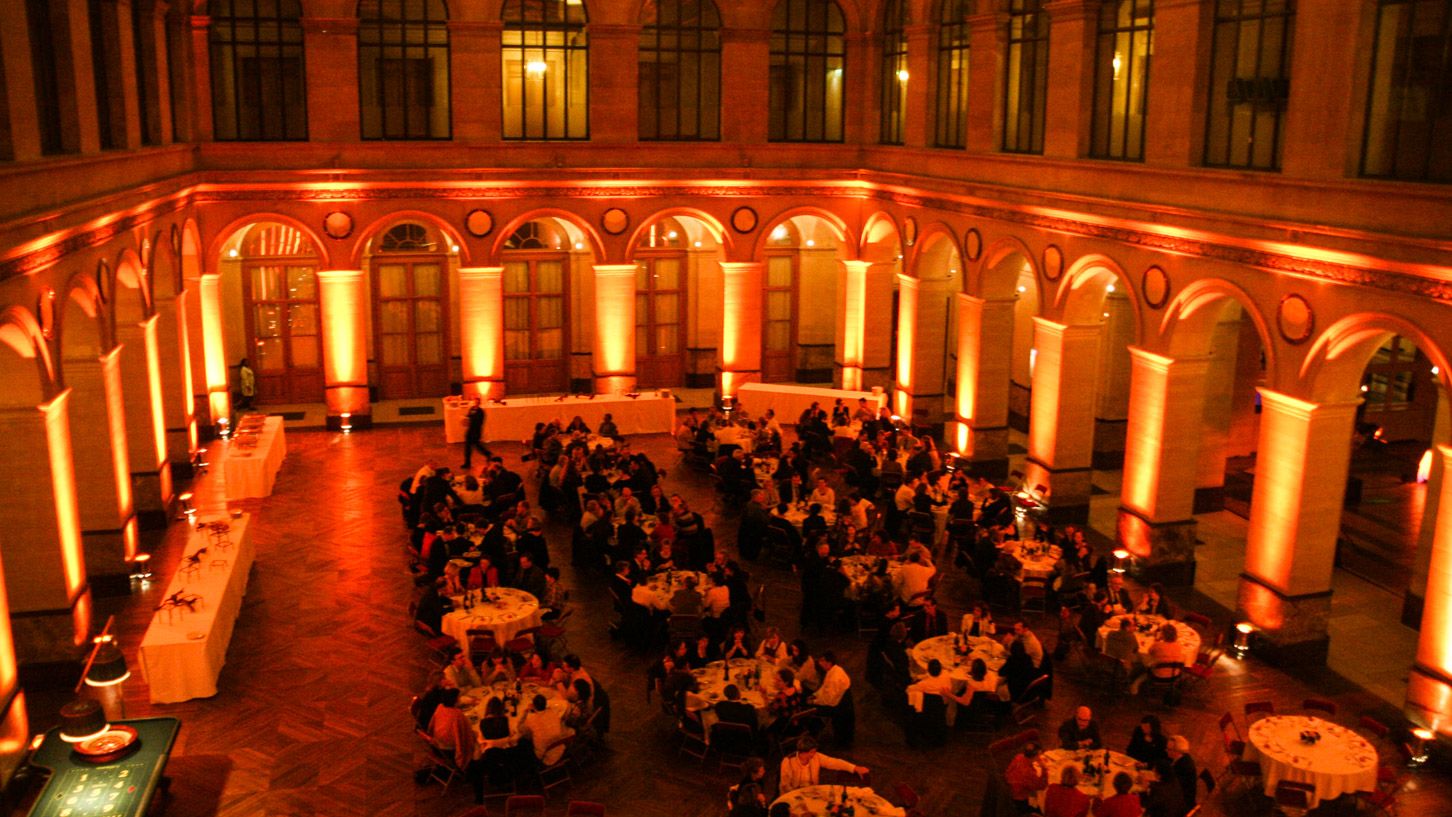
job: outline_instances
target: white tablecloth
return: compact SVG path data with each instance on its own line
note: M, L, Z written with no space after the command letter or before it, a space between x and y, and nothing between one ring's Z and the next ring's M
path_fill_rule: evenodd
M1152 629L1145 631L1136 630L1136 635L1139 645L1139 651L1142 657L1146 656L1150 647L1157 638L1160 627L1167 622L1174 625L1177 632L1177 640L1182 652L1182 663L1189 665L1194 664L1201 646L1201 636L1192 626L1184 622L1165 619L1159 616L1141 615L1137 616L1140 625L1151 625ZM1110 634L1119 627L1124 615L1116 615L1107 620L1097 631L1096 646L1102 651Z
M510 737L505 739L485 740L480 732L480 722L485 716L489 701L495 697L514 695L514 684L501 682L487 687L476 687L465 690L463 694L473 701L463 711L474 730L476 741L476 757L482 757L486 749L514 746L520 738L520 728L536 694L543 695L547 700L547 709L552 710L563 719L571 704L552 686L541 686L532 682L522 684L515 711L511 716L508 711L508 700L506 696L506 713L510 718Z
M886 404L886 394L785 384L747 383L738 388L737 404L746 409L751 417L758 418L763 416L768 409L773 410L778 421L785 424L795 424L803 412L815 402L830 415L836 400L840 398L852 413L858 409L858 399L865 398L868 405L875 413Z
M734 445L749 453L753 451L755 441L754 432L744 427L732 425L713 429L713 433L717 442L718 450L721 446Z
M844 791L849 802L853 804L857 817L903 817L906 813L904 809L893 805L868 787L819 785L799 788L783 794L772 803L789 803L791 817L825 817L829 812L829 807L841 800Z
M559 419L565 425L578 414L592 430L597 430L606 413L611 413L620 434L657 433L672 433L674 426L676 404L673 397L661 397L655 392L644 392L634 399L621 395L597 395L594 399L570 397L561 400L557 397L508 397L503 405L485 402L482 406L486 413L485 436L488 441L514 441L527 440L533 436L536 423Z
M192 530L185 547L185 556L207 547L195 572L176 572L161 600L181 591L202 597L195 612L182 609L156 612L143 638L139 652L142 673L149 686L151 703L174 703L217 694L217 683L246 588L255 552L249 530L250 516L245 514L237 519L198 518L200 522L225 521L230 525L227 548L212 543L211 531Z
M216 447L220 450L227 500L234 500L269 496L272 492L276 475L282 464L286 451L283 423L281 416L267 416L263 424L261 432L255 435L243 433L246 423L239 423L239 430L231 440L219 442Z
M1043 553L1028 553L1029 548L1037 549L1044 546L1040 543L1033 542L1027 543L1017 542L1008 545L1006 549L1022 563L1022 569L1019 578L1033 578L1046 579L1051 575L1061 555L1060 547L1050 544Z
M467 428L467 415L470 402L458 396L443 397L443 412L446 443L450 444L463 443Z
M841 570L850 582L847 591L848 597L855 599L860 596L863 588L881 560L885 558L862 554L841 557ZM887 582L890 587L894 579L904 564L901 559L884 559L887 563Z
M725 686L735 684L741 694L741 701L756 708L759 725L767 725L769 718L768 703L778 692L777 666L771 662L752 659L733 659L729 662L717 661L692 671L697 681L698 690L686 694L686 709L699 712L703 728L709 739L710 728L719 720L714 711L714 706L725 699ZM754 675L758 670L761 676L758 685ZM753 676L750 682L745 679L747 675Z
M518 636L521 631L541 624L539 602L534 596L519 588L487 588L485 593L495 600L486 599L471 610L464 610L459 600L455 599L455 609L443 616L442 627L443 633L453 637L462 649L468 649L468 630L473 629L492 630L497 643L501 648L509 641Z
M1315 788L1312 807L1316 807L1321 799L1333 799L1349 792L1374 790L1377 783L1378 755L1370 743L1350 729L1315 717L1299 716L1268 716L1249 726L1246 759L1260 761L1267 796L1273 796L1277 784L1283 780L1312 784ZM1300 736L1305 730L1320 733L1320 740L1312 744L1302 743Z
M700 572L687 570L676 570L657 573L648 577L645 584L650 593L651 607L657 610L666 611L671 610L670 602L675 593L684 588L686 579L693 576L696 580L698 592L704 595L713 585L708 575Z
M1077 767L1081 774L1081 781L1077 788L1090 797L1107 798L1115 794L1112 783L1114 777L1121 772L1130 774L1136 781L1131 791L1142 792L1148 788L1138 769L1136 761L1127 755L1109 750L1109 767L1108 772L1093 778L1085 778L1084 773L1086 761L1098 768L1104 765L1105 751L1101 749L1091 752L1063 749L1043 751L1049 783L1055 784L1060 782L1063 768L1071 764ZM1039 791L1030 799L1033 804L1041 807L1044 791Z

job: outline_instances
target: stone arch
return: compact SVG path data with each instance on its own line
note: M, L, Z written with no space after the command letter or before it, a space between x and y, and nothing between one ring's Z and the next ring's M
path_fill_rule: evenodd
M71 276L57 305L57 347L61 362L68 358L99 357L114 347L113 333L106 319L104 299L94 277L82 274ZM88 325L96 331L87 331Z
M158 230L152 238L150 256L148 260L154 299L158 301L174 298L181 290L183 286L180 270L180 261L173 244L165 230Z
M1411 338L1437 368L1439 382L1445 389L1449 383L1449 360L1441 346L1423 329L1405 318L1385 313L1358 313L1341 318L1321 333L1311 347L1301 367L1299 380L1305 394L1314 402L1330 402L1354 400L1359 397L1362 374L1377 349L1393 334Z
M846 222L838 216L826 210L810 206L798 206L789 208L777 214L772 218L763 222L753 245L753 259L762 258L771 234L779 225L803 216L815 217L827 226L833 237L838 242L839 252L845 253L845 257L855 257L857 253L857 246L847 227Z
M422 223L427 227L438 231L451 245L439 248L436 252L447 254L456 247L460 266L468 266L468 246L459 232L444 219L436 214L420 210L402 210L392 212L375 220L361 232L353 246L350 258L350 268L360 268L365 255L377 251L370 246L374 241L399 224L407 222Z
M1103 312L1103 306L1111 287L1124 287L1134 320L1134 342L1139 344L1142 334L1141 327L1142 309L1136 288L1120 264L1105 255L1096 253L1083 256L1074 262L1064 274L1056 293L1057 312L1066 324L1081 325L1099 323Z
M1162 345L1170 357L1205 355L1209 345L1211 333L1223 310L1233 303L1238 304L1255 326L1265 357L1267 381L1275 384L1277 351L1264 316L1253 298L1239 286L1222 279L1202 279L1193 282L1180 291L1164 311L1159 330Z
M136 252L127 248L119 255L114 264L109 267L111 271L110 285L105 289L112 294L111 304L115 326L140 323L150 315L152 310L147 275Z
M538 208L521 214L508 222L498 231L490 252L491 263L497 263L509 238L519 229L532 221L544 219L551 219L561 222L569 229L580 233L595 262L602 262L605 258L603 238L595 228L585 219L575 213L557 208Z
M876 211L868 218L863 228L860 246L862 253L868 252L868 248L880 245L887 246L889 242L900 251L902 245L900 229L895 219L887 211ZM882 260L880 259L866 259L870 260Z
M1020 284L1022 270L1026 268L1032 280L1036 302L1043 303L1043 286L1034 254L1023 241L1013 236L1004 236L997 239L983 254L981 262L970 269L967 283L969 293L984 298L1009 298L1014 296ZM1016 257L1022 260L1022 267L1004 267L1004 262Z
M19 306L11 306L0 312L0 380L6 387L0 390L0 407L32 407L42 404L54 396L58 389L55 366L41 329L34 316L27 310Z
M203 273L203 265L201 261L202 243L199 230L194 219L187 219L181 230L181 238L179 252L179 273L184 281L200 277Z
M281 213L268 211L246 215L236 219L226 225L216 236L207 248L207 259L220 259L227 246L240 238L251 228L259 224L271 222L283 224L297 230L308 239L318 260L319 269L331 269L331 256L320 234L296 218Z
M636 252L646 237L651 226L667 218L689 218L701 224L720 247L725 257L729 259L736 243L730 233L715 216L696 208L680 206L666 208L652 214L641 222L637 228L632 232L626 245L627 261L634 260Z
M942 251L945 242L950 251L950 256L956 256L958 264L954 271L954 275L959 278L958 291L962 291L966 278L963 268L963 253L957 237L949 226L941 222L935 222L926 228L914 245L906 265L908 273L922 279L920 268L925 260Z

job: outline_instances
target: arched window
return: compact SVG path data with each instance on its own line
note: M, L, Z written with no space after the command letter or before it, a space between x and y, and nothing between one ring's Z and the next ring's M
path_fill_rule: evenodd
M214 138L220 141L274 141L307 139L306 86L300 4L295 0L211 0L210 63L212 85Z
M374 316L375 354L380 392L385 398L436 397L447 392L449 385L447 274L449 269L448 256L442 251L448 243L423 224L404 222L392 227L382 235L369 264L374 288Z
M906 0L887 0L884 6L882 37L880 136L880 143L898 145L903 143L906 92L909 75L907 64L907 44L905 30L907 22Z
M1094 99L1091 155L1100 158L1142 161L1144 157L1145 116L1152 47L1154 12L1154 0L1110 0L1100 10L1096 43Z
M1379 0L1376 35L1361 172L1364 176L1429 181L1452 182L1452 5L1432 0Z
M502 57L503 77L503 138L509 139L588 140L588 51L586 31L587 13L583 0L507 0L503 9Z
M937 23L937 55L935 145L942 147L963 148L966 144L969 78L970 34L968 19L973 13L973 0L941 0Z
M1027 153L1042 153L1046 108L1049 43L1049 17L1042 9L1043 0L1010 0L1009 33L1005 78L1003 148L1004 152Z
M638 56L638 92L639 132L641 140L716 140L720 134L720 19L714 0L658 0L646 4Z
M360 111L362 139L449 139L451 134L450 101L450 51L447 25L448 13L444 0L360 0L358 42Z
M774 141L805 142L839 142L843 140L845 63L844 22L842 12L834 0L779 0L773 12L770 69L769 140Z
M1278 171L1282 122L1289 93L1294 7L1292 0L1216 0L1209 92L1205 165Z

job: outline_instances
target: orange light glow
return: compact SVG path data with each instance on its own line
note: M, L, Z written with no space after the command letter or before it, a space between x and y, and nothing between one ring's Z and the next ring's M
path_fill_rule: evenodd
M338 416L345 412L355 415L369 413L369 398L367 384L367 359L364 324L368 296L362 270L328 270L315 273L319 284L327 407L329 415Z
M1131 375L1122 494L1122 503L1126 508L1152 522L1180 521L1192 517L1195 475L1199 452L1197 435L1185 431L1198 428L1204 412L1203 385L1209 362L1208 358L1173 359L1130 346Z
M961 420L955 423L956 429L955 443L957 452L962 456L970 456L973 452L973 437L970 423Z
M226 357L223 336L223 322L220 292L220 276L213 274L204 274L198 280L199 310L201 315L204 364L210 418L213 424L230 417L230 398Z
M1432 449L1428 449L1422 456L1419 461L1416 478L1417 483L1427 483L1430 478L1433 460L1433 453Z
M161 497L163 502L168 502L172 494L167 464L163 394L160 367L160 353L157 333L159 316L154 315L142 323L147 383L150 400L150 420L155 458L154 462L160 466Z
M900 272L897 277L898 285L898 308L896 379L897 390L894 397L895 412L905 417L912 417L912 400L914 349L916 337L919 285L918 279Z
M8 599L6 593L3 566L0 566L0 694L8 694L15 687L17 679L17 668L11 624Z
M1424 607L1416 655L1417 664L1437 670L1444 678L1452 676L1452 480L1442 479L1429 566ZM1444 471L1452 464L1452 447L1438 444L1435 455L1441 458ZM1452 709L1443 713L1452 717Z
M461 331L461 357L464 395L486 399L495 399L504 397L503 312L502 266L459 269L459 303Z
M843 373L842 388L848 390L860 390L862 369L865 358L865 332L867 312L867 276L871 263L863 260L842 260L841 297L839 316L840 328L838 345L839 363ZM853 374L849 376L849 369Z
M722 299L723 317L721 341L721 395L734 397L740 385L760 378L762 346L762 313L764 264L759 262L720 262L723 279Z
M44 418L58 536L63 572L68 600L73 600L86 583L84 560L81 543L79 517L75 485L68 415L68 406L71 390L66 389L53 399L39 407Z
M597 265L593 266L595 287L595 330L592 364L596 393L626 393L634 390L636 357L636 265Z
M183 416L188 436L188 452L195 453L198 446L198 438L197 425L192 396L194 392L194 380L191 363L187 300L190 295L186 289L176 295L174 306L177 329L177 348L180 352L177 356L177 363L180 367L181 387L181 395L173 395L173 399L178 400Z
M128 524L132 529L132 535L125 541L128 558L134 551L135 545L134 520L134 502L130 473L130 459L126 430L121 378L120 347L116 347L101 358L101 373L104 381L107 421L113 465L118 514L124 529Z

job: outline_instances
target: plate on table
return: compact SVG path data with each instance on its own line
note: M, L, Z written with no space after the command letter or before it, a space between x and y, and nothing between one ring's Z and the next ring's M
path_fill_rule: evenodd
M188 640L198 641L203 640L207 637L205 633L198 631L194 631L187 633Z
M115 725L99 735L90 738L75 745L75 751L86 761L96 763L110 762L120 757L138 744L138 732L128 725Z

